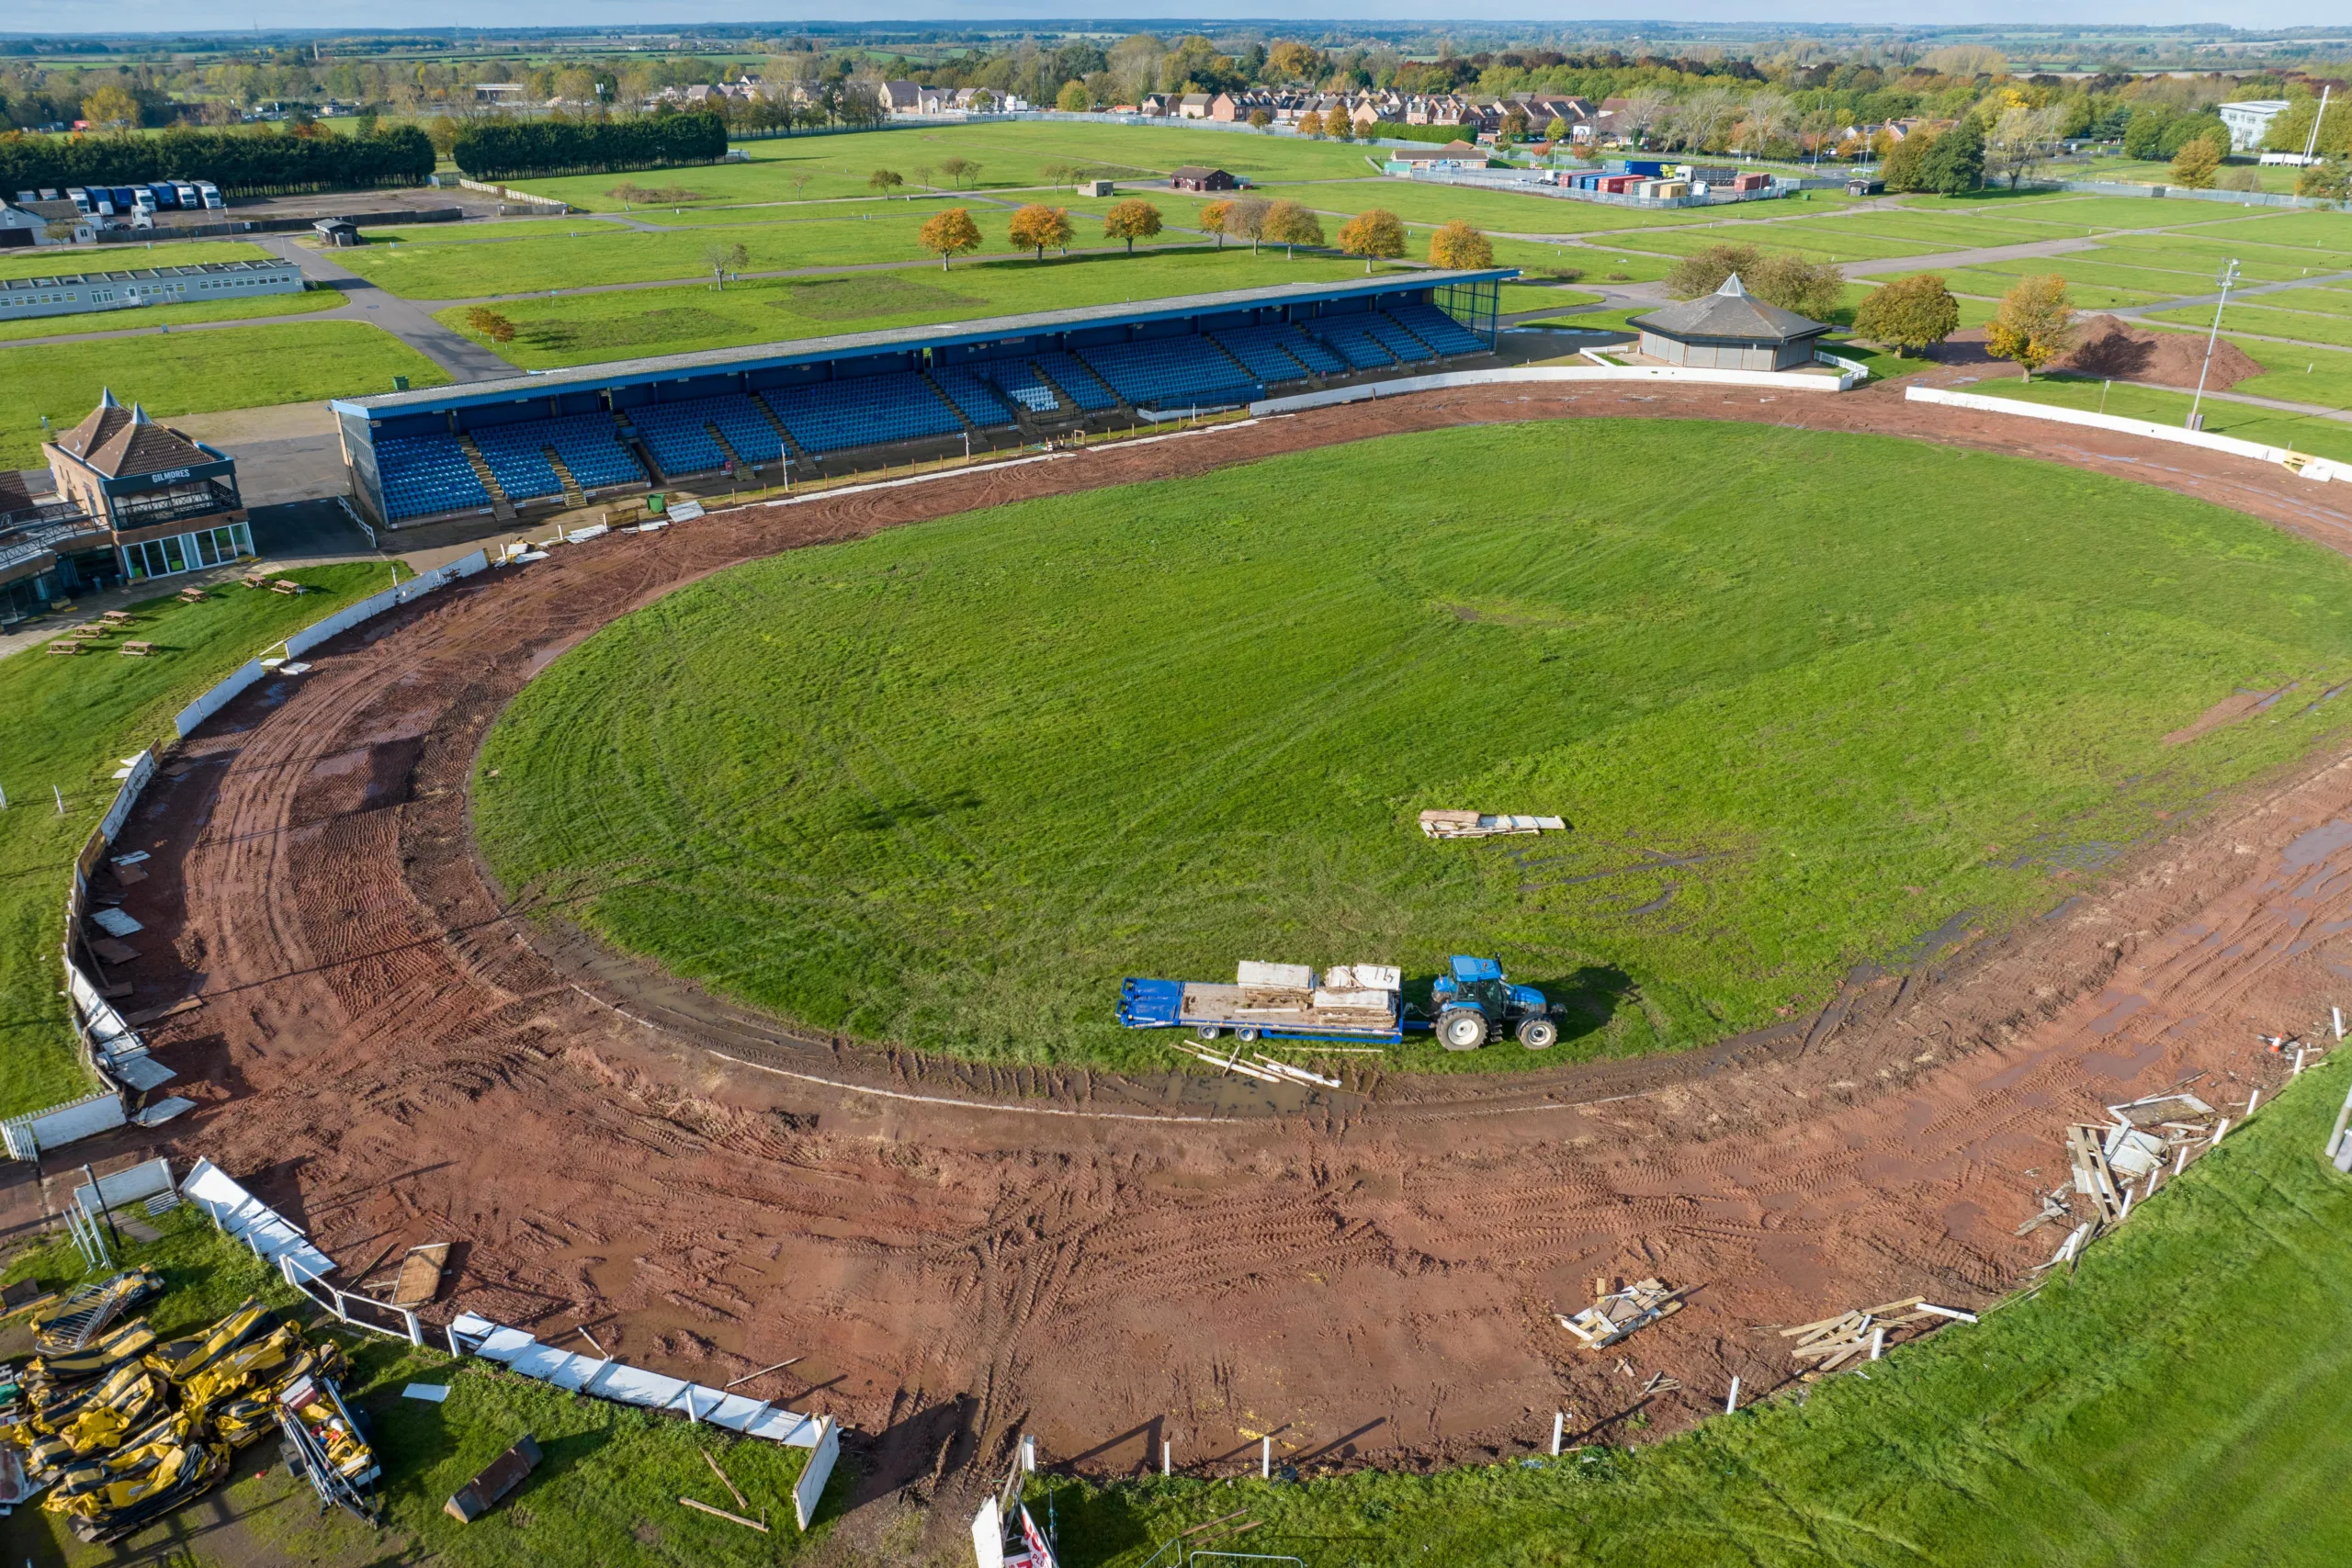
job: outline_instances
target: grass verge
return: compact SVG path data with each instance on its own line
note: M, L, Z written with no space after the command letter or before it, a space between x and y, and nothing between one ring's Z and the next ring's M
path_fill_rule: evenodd
M112 387L123 402L140 401L155 417L305 401L391 390L394 375L406 375L414 389L446 385L449 378L427 358L377 327L356 321L298 322L223 328L195 333L0 349L0 467L27 468L39 464L44 420L69 428L86 415L105 388Z
M747 1568L796 1562L823 1540L850 1480L844 1468L829 1485L816 1528L805 1538L795 1529L790 1495L808 1451L733 1437L678 1417L572 1395L493 1366L342 1328L311 1307L244 1249L220 1236L192 1205L159 1220L160 1242L126 1247L120 1261L154 1263L167 1282L149 1318L163 1337L210 1323L255 1294L345 1347L354 1363L345 1397L370 1426L383 1468L381 1525L373 1527L338 1511L320 1516L314 1497L276 1464L277 1442L268 1438L242 1453L232 1483L115 1547L83 1546L35 1506L0 1522L0 1544L9 1558L85 1568L170 1551L172 1562L227 1562L255 1568L304 1563L343 1568L390 1562L431 1561L462 1568L594 1568L620 1562ZM535 1436L546 1458L538 1470L487 1517L462 1527L441 1511L444 1500L526 1431ZM699 1454L715 1459L772 1527L764 1537L681 1506L682 1495L738 1512ZM62 1239L15 1258L5 1278L72 1281L81 1263ZM401 1396L412 1381L450 1387L439 1404Z
M1529 1458L1422 1477L1366 1472L1294 1484L1176 1480L1103 1488L1060 1483L1054 1502L1067 1558L1107 1568L1136 1568L1158 1541L1235 1510L1262 1524L1224 1550L1297 1555L1323 1568L1407 1563L1623 1568L2181 1568L2223 1562L2322 1568L2352 1553L2352 1513L2339 1506L2342 1473L2352 1459L2352 1183L2317 1157L2352 1065L2339 1059L2312 1072L2092 1248L2075 1273L2055 1275L2039 1294L1893 1353L1861 1377L1839 1375L1646 1450L1588 1449L1554 1461L1541 1455L1549 1423L1530 1416Z
M0 342L87 333L123 332L220 321L307 314L338 308L349 301L342 292L330 288L313 288L296 293L259 296L243 300L213 299L0 322Z
M749 279L717 291L705 285L501 302L498 310L518 328L513 342L489 345L467 321L468 306L447 309L437 318L528 369L1082 306L1116 304L1183 294L1292 283L1344 281L1363 275L1362 263L1308 256L1288 260L1272 248L1252 258L1245 247L1196 247L1162 252L969 263L946 271L930 268L777 279Z
M1961 911L1991 923L2038 908L2159 821L2333 735L2331 710L2295 707L2175 747L2163 739L2240 686L2299 676L2320 690L2352 668L2351 562L2211 504L2068 468L1891 439L1731 425L1592 420L1385 438L1168 482L996 509L736 568L613 624L528 686L487 743L476 811L486 854L507 886L729 993L813 1023L983 1060L1167 1064L1159 1042L1110 1022L1121 976L1223 976L1238 958L1393 962L1426 977L1450 952L1492 952L1574 1010L1560 1048L1453 1056L1419 1038L1390 1065L1461 1071L1678 1048L1771 1022L1824 1000L1856 961L1894 959ZM1575 829L1539 844L1430 845L1411 825L1423 807L1560 812Z
M164 596L132 606L137 624L125 636L155 643L156 654L141 660L115 656L110 642L72 659L51 657L39 645L0 661L0 782L10 806L0 817L0 1117L44 1108L91 1090L76 1054L62 987L62 911L72 864L119 787L109 776L120 759L164 734L177 710L271 642L389 584L385 565L355 563L288 572L314 591L297 597L229 588L195 605ZM65 804L62 816L53 807L52 788Z
M2010 378L1983 382L1964 389L1972 392L2180 426L2192 405L2193 394L2128 385L2107 386L2096 378L2047 375L2029 384ZM2245 405L2208 395L2200 407L2207 433L2352 462L2352 423L2320 417Z

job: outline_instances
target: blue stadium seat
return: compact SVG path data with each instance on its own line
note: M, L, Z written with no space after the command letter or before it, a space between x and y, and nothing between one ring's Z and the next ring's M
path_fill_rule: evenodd
M1264 381L1272 383L1300 379L1306 374L1306 367L1288 350L1295 336L1295 329L1284 323L1218 330L1207 335Z
M1263 387L1205 337L1188 335L1101 345L1080 350L1080 358L1130 404L1151 408L1227 404L1249 400L1261 395Z
M541 421L537 429L544 435L543 445L554 449L581 489L588 491L644 482L648 477L621 440L609 415L601 412Z
M1417 302L1395 308L1389 312L1398 322L1445 356L1490 352L1488 344L1442 310L1426 302Z
M1284 350L1312 371L1320 374L1341 374L1351 369L1349 364L1323 342L1295 323L1282 330L1288 334L1279 340Z
M1344 319L1317 321L1315 333L1352 368L1359 370L1385 368L1396 363L1396 357L1380 341L1366 331L1362 323L1366 318L1351 316Z
M547 443L544 420L468 431L507 499L516 502L562 494L562 483L544 455Z
M975 428L1002 427L1012 423L1011 414L983 373L986 366L963 366L933 369L932 378Z
M422 435L381 438L375 443L379 473L390 522L449 511L489 509L492 501L453 434L437 433Z
M1384 313L1376 311L1365 319L1364 329L1400 362L1408 364L1427 361L1436 357L1435 351Z
M775 462L784 456L783 438L749 395L727 394L675 402L641 405L627 412L632 426L666 475L684 475L720 468L727 455L705 427L714 427L744 462L763 465Z
M813 455L958 433L964 428L954 408L919 373L899 372L768 391L760 395L800 446Z
M1034 372L1049 378L1080 409L1091 412L1117 409L1120 400L1083 364L1072 355L1058 350L1031 355L1023 370L1035 369L1028 381L1044 390L1043 382L1035 380ZM1011 386L1004 378L1000 377L1000 385Z

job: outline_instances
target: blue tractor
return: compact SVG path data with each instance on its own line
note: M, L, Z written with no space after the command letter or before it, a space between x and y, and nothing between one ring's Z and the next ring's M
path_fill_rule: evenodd
M1451 1051L1477 1050L1499 1032L1509 1029L1528 1050L1542 1050L1556 1043L1559 1031L1553 1015L1558 1010L1538 989L1508 982L1498 959L1454 954L1450 958L1450 973L1438 977L1432 984L1430 1000L1434 1032L1441 1045Z

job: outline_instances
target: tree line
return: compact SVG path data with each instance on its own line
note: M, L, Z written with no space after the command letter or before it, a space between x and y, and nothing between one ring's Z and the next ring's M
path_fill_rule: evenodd
M728 126L718 114L698 112L599 121L489 119L469 123L456 135L451 147L452 159L468 176L488 179L609 172L716 163L727 154Z
M172 130L156 136L63 137L39 135L0 135L0 187L9 191L100 185L130 185L168 179L209 180L227 195L271 195L327 189L422 185L435 167L435 152L425 134L413 127L395 127L351 136L255 130Z

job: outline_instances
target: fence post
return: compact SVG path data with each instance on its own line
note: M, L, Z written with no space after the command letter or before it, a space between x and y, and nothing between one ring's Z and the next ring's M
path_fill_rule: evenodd
M422 1348L424 1342L416 1314L413 1311L402 1309L402 1315L405 1321L410 1339L413 1346Z
M1565 1411L1555 1411L1555 1420L1551 1440L1550 1452L1553 1457L1556 1457L1562 1452L1566 1416Z
M452 1357L460 1357L467 1353L460 1347L452 1324L445 1328L445 1334Z

